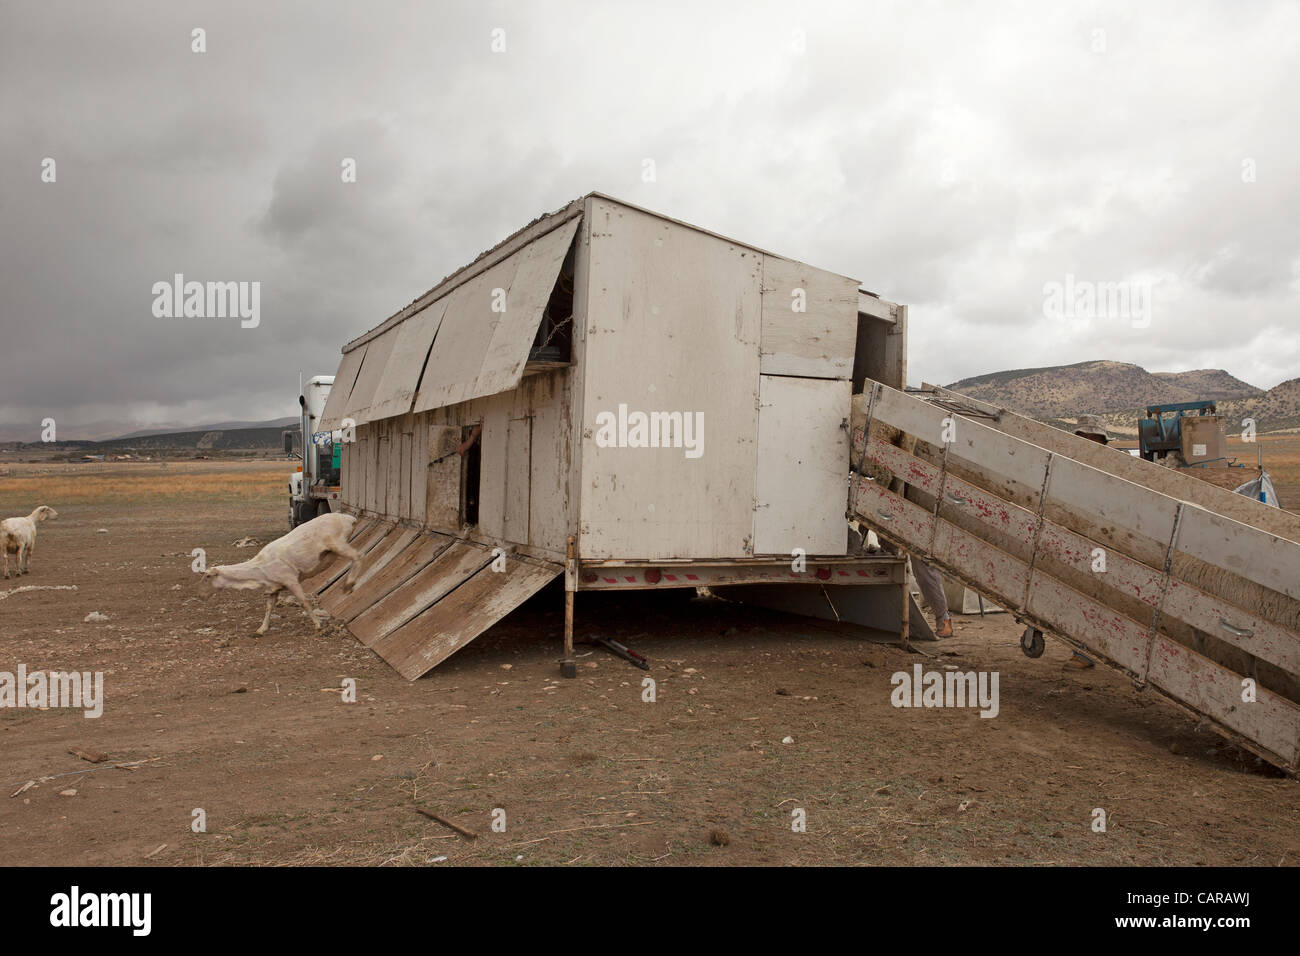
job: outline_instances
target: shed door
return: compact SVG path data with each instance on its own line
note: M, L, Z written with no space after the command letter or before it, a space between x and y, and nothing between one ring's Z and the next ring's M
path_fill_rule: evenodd
M807 555L843 555L847 553L847 525L845 516L848 495L849 433L840 423L850 415L851 383L844 380L811 379L764 375L760 377L754 544L754 553L790 555L794 548L802 548Z

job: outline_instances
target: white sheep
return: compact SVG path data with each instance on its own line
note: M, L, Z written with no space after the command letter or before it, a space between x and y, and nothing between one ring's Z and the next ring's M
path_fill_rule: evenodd
M9 579L8 555L12 553L17 555L17 576L29 573L30 556L34 551L37 524L45 520L57 518L57 512L48 506L42 505L25 517L7 518L0 522L0 552L3 556L4 579Z
M256 634L265 635L278 594L286 590L303 606L314 627L319 631L321 616L328 617L328 612L314 609L301 584L301 579L318 571L328 556L339 555L352 561L351 569L343 585L344 592L351 592L360 571L361 553L348 543L356 516L340 513L329 513L302 524L284 536L264 546L254 558L238 564L212 567L206 570L200 583L207 582L214 589L263 589L268 593L266 615Z

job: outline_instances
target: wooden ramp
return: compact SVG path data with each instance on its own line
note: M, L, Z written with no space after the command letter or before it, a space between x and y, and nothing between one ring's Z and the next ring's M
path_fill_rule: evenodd
M961 395L932 387L909 394L869 381L867 392L853 398L853 471L849 505L857 520L974 589L993 598L1020 619L1127 673L1139 687L1152 687L1245 747L1294 774L1300 766L1300 518L1296 516Z
M371 543L355 588L350 594L343 594L341 577L348 564L344 563L323 586L322 604L335 617L346 622L353 635L411 681L417 679L478 636L561 573L563 566L507 554L503 571L494 568L492 550L480 544L408 527L378 526L369 533L378 535Z

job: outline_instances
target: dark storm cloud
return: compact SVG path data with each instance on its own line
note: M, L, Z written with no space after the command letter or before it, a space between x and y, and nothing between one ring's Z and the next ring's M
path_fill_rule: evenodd
M1300 371L1295 315L1300 282L1300 173L1290 115L1300 67L1283 40L1300 32L1294 5L1144 6L768 4L149 4L91 5L41 2L5 6L0 33L0 425L56 417L66 438L82 422L137 423L269 418L292 413L298 372L333 372L342 345L535 216L594 188L861 280L868 288L911 305L913 378L943 382L995 369L1112 358L1164 369L1216 366L1265 387ZM262 282L262 324L247 330L235 320L154 317L151 287L179 272L194 280ZM1148 329L1109 319L1063 320L1044 315L1044 285L1067 277L1149 283L1154 303ZM39 182L44 157L58 160L58 183ZM193 28L206 29L208 53L189 51ZM357 183L341 183L343 159L357 160ZM489 48L495 28L505 30L506 52ZM641 181L643 160L654 160L657 181Z

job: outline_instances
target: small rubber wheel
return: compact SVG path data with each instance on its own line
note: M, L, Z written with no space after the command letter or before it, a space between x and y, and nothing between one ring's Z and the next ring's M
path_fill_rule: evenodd
M1041 631L1031 626L1027 626L1021 636L1020 643L1023 653L1030 658L1040 658L1044 652L1045 642Z

